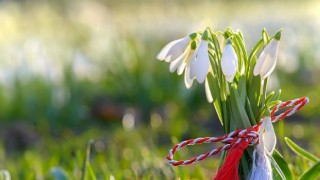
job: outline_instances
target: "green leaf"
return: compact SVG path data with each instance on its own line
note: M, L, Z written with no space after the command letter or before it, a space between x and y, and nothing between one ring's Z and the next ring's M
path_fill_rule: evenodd
M295 153L301 157L310 161L314 163L316 163L320 160L317 157L305 150L299 146L290 139L287 137L285 137L285 141L288 146L289 146L291 150L295 152Z
M239 56L240 54L239 59L240 57L239 61L239 65L240 71L242 73L244 73L244 71L247 71L247 64L250 64L247 62L247 58L248 59L246 50L245 45L243 40L238 34L234 34L234 38L233 38L236 45L237 45L239 52Z
M246 80L245 76L241 76L239 79L238 86L238 90L240 97L239 102L244 106L245 106L246 96L247 98L246 85Z
M267 32L265 28L264 28L262 32L262 36L265 43L268 43L269 39L269 37Z
M282 180L283 179L292 180L293 178L292 172L291 171L288 165L281 155L277 150L275 150L271 158L272 165L273 165L278 174L274 174L280 176Z
M252 125L258 124L256 122L256 121L255 117L251 108L250 102L247 96L246 99L245 109L249 117L249 119Z
M286 179L284 174L281 169L278 165L274 159L274 158L271 157L270 160L271 160L272 170L273 174L272 172L273 178L275 180L282 180Z
M275 92L273 91L271 92L267 95L266 99L265 100L267 104L271 98L275 95Z
M275 94L271 97L269 101L275 101L279 100L281 93L281 89L279 89L279 90L275 92Z
M96 180L97 179L91 166L89 162L87 165L87 167L90 177L91 180Z
M221 55L222 55L219 42L216 34L211 31L210 32L211 36L215 49L219 59L221 59Z
M89 160L90 160L91 146L93 144L94 140L92 139L88 141L87 144L86 151L83 163L82 169L82 173L81 180L84 180L85 179L88 168Z
M241 47L240 42L239 43L235 37L234 35L233 41L234 43L233 42L233 47L238 58L238 70L241 74L244 73L245 69L244 59L243 54Z
M255 121L259 122L259 114L260 110L258 104L258 100L260 95L261 81L261 77L259 76L253 76L252 78L252 82L249 84L247 84L248 94L249 99L251 106L252 111L255 117Z
M275 100L277 101L272 101L267 103L267 107L269 108L274 107L274 106L279 104L280 103L282 102L279 100Z
M253 59L257 54L263 46L264 44L264 40L262 39L260 39L256 44L252 50L250 54L248 60L249 58L249 62L252 68L253 71L253 66L254 66L256 62L251 60L253 60Z
M236 122L229 122L232 123L237 123L241 122L237 128L244 128L251 127L250 121L247 114L245 110L245 105L240 103L239 100L240 98L238 93L234 85L231 85L230 100L232 112L234 118L238 118L240 119L236 119Z
M317 163L307 171L300 177L300 180L307 180L318 179L316 178L320 177L320 161Z
M220 121L222 125L224 124L223 121L222 111L221 102L219 97L220 93L220 90L218 80L216 76L214 74L210 73L209 73L207 77L208 78L208 82L209 86L213 99L213 103L218 116Z

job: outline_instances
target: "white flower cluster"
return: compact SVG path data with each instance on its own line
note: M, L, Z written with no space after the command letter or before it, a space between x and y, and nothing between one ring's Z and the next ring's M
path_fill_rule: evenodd
M183 38L168 43L160 52L157 56L157 59L170 63L170 72L177 72L178 76L184 73L184 78L185 86L189 89L192 85L195 78L200 84L206 81L205 85L206 93L209 102L213 102L206 78L208 73L214 69L210 61L212 57L209 56L210 52L215 52L214 48L210 44L209 33L211 32L207 29L201 33L193 33ZM253 74L255 76L260 75L263 80L271 74L275 67L276 63L280 37L276 38L273 38L266 46L261 53L254 67ZM226 42L220 63L222 72L227 82L232 83L236 74L238 71L238 58L233 46L230 37Z
M191 87L194 79L196 79L199 83L203 83L209 71L210 65L209 57L208 52L208 48L207 31L205 31L202 36L200 41L197 33L190 34L190 35L180 39L171 42L166 45L160 52L157 56L157 59L161 60L165 60L165 61L170 63L170 72L173 72L177 70L178 75L181 75L185 70L184 80L185 78L185 84L187 88Z

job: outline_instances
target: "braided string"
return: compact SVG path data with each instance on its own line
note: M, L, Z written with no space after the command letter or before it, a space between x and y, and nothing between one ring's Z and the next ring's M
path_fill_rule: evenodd
M253 145L257 143L259 138L259 134L258 133L261 125L264 121L260 121L258 124L253 126L246 129L240 129L220 137L204 137L193 139L186 140L179 143L174 146L169 152L167 158L168 162L174 166L185 165L196 163L205 159L209 157L217 154L223 151L228 150L240 143L242 141L248 141L249 145ZM272 109L271 113L271 117L272 123L274 123L285 118L286 117L290 116L303 107L309 102L309 98L303 97L302 98L291 100L284 102L280 103ZM205 143L214 143L219 142L226 144L214 149L206 153L199 155L187 160L174 160L173 157L176 152L180 149L187 146L200 144ZM278 115L275 115L276 112L287 107L292 107Z

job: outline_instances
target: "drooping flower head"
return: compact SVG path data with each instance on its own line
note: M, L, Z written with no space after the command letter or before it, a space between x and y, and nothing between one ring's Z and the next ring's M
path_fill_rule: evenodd
M197 38L198 33L193 33L185 37L171 42L166 45L160 52L157 56L157 59L161 60L165 60L165 61L170 63L169 69L171 73L172 72L177 71L178 75L181 75L185 70L184 80L186 87L189 88L192 86L194 78L200 83L204 82L209 71L210 65L208 51L208 33L206 29L201 36L201 40Z
M190 43L191 42L191 38L188 36L185 37L177 40L175 40L169 43L158 53L157 58L158 59L162 61L163 60L165 60L167 62L171 62L181 56L185 51L187 47Z
M177 71L177 75L181 75L185 69L185 84L187 88L190 88L192 84L193 80L190 80L189 76L190 62L192 56L194 51L196 48L196 41L198 41L197 37L197 33L193 33L183 38L173 41L169 43L161 50L157 56L157 60L158 59L162 61L165 60L165 61L170 63L169 69L171 73Z
M260 75L262 79L264 79L270 75L273 71L275 68L276 63L277 59L278 49L281 36L281 31L279 31L275 36L263 50L260 55L255 65L253 73L255 76Z
M192 57L190 67L190 79L198 79L196 80L200 83L203 83L205 80L210 68L210 64L208 50L208 32L209 31L205 30L202 35L202 37L199 45L195 51Z
M221 64L222 71L225 77L228 82L232 82L237 71L238 67L238 60L232 45L230 39L228 39L223 53L222 55Z

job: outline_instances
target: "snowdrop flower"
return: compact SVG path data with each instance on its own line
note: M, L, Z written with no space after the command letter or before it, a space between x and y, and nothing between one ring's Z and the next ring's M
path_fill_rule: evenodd
M162 61L164 60L167 62L171 62L174 60L175 60L185 53L186 49L190 44L193 38L194 39L196 37L196 33L193 33L183 38L176 40L173 41L169 43L161 50L157 56L157 60L158 59Z
M210 68L210 64L208 50L208 34L207 30L205 30L202 36L201 42L195 51L192 57L190 67L190 79L198 79L196 80L200 83L203 83L205 80Z
M161 60L165 60L165 61L170 63L169 69L171 73L172 72L177 71L177 74L180 75L185 71L184 78L185 85L188 89L192 86L194 78L200 83L204 82L209 71L210 65L208 51L208 33L206 29L203 33L200 43L197 38L196 38L198 34L194 33L188 36L171 42L164 47L157 56L157 59ZM197 42L199 44L197 47Z
M274 39L266 46L260 55L254 68L253 74L256 75L254 76L260 75L262 79L264 79L270 75L273 71L275 67L277 59L277 55L278 51L279 43L281 35L281 31L276 34Z
M228 82L232 82L237 71L238 67L238 61L237 57L233 48L230 40L228 39L227 43L224 50L221 61L221 65L222 71L225 76L225 77Z
M188 89L192 86L193 80L194 79L190 79L190 61L193 54L196 48L197 34L195 33L190 34L190 35L180 39L171 42L166 45L160 52L157 56L157 59L162 60L160 61L165 60L165 61L170 63L169 69L171 73L177 70L177 74L180 75L185 71L185 84Z

